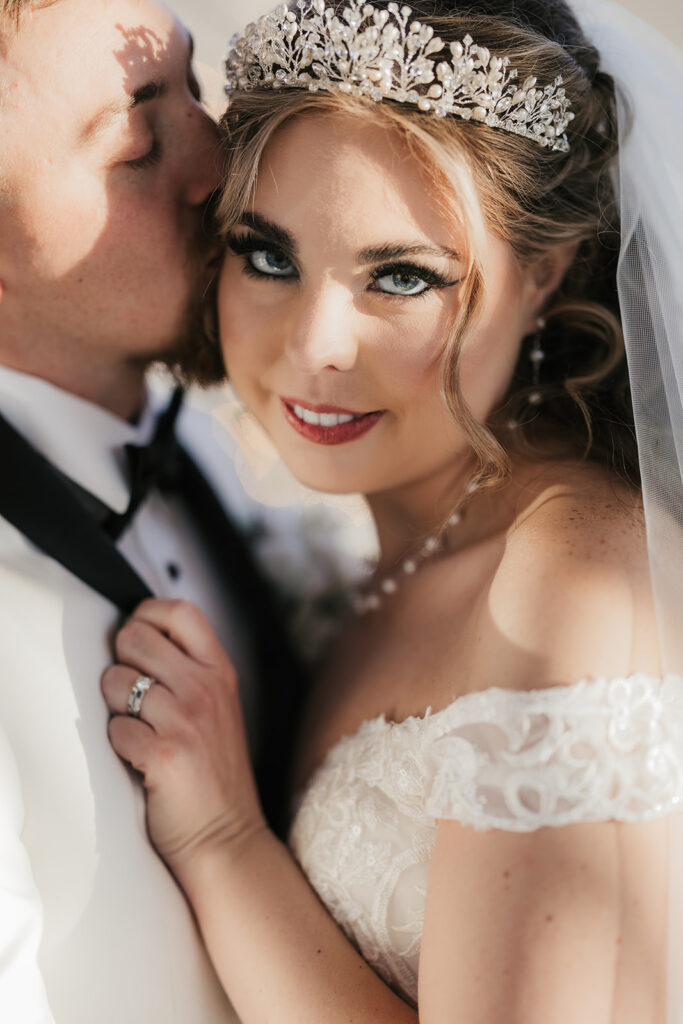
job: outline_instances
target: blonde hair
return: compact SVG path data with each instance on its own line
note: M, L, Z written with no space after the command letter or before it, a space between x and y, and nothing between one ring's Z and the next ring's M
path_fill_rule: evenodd
M613 80L598 70L599 58L562 0L520 0L513 6L494 0L481 0L464 12L447 3L413 3L413 14L448 42L468 34L495 53L509 57L521 80L533 75L541 84L562 76L576 116L570 129L570 153L552 152L525 138L454 117L438 118L407 104L375 103L338 93L258 90L234 95L222 120L227 154L226 186L219 207L219 223L224 234L239 221L252 199L264 150L277 131L293 118L325 113L361 116L400 133L430 179L444 214L462 227L468 241L470 265L459 310L443 351L442 390L446 405L472 445L481 481L493 485L507 476L512 452L538 457L586 457L610 467L635 487L640 480L615 280L619 236L610 169L618 148ZM521 265L532 263L559 243L576 243L577 255L543 315L547 322L542 344L546 354L540 389L533 386L527 347L523 346L507 397L483 424L472 415L459 388L459 370L463 341L476 318L487 283L482 241L484 225L510 244ZM542 404L531 407L528 401L532 390L542 391Z
M11 22L17 26L22 16L27 10L39 5L39 0L0 0L0 23ZM56 0L48 0L48 2L56 2Z
M1 57L8 41L19 29L22 18L29 10L51 6L60 0L0 0L0 55Z
M16 21L21 15L21 13L31 5L31 0L0 0L0 15L4 18L10 18Z

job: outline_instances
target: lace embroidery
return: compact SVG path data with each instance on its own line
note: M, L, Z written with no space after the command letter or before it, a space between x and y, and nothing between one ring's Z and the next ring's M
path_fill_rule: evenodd
M341 740L330 752L301 797L290 835L290 846L317 893L369 963L387 981L415 1003L428 870L436 835L436 818L451 818L481 830L494 828L522 832L579 822L614 820L626 822L647 821L679 809L683 795L683 679L672 676L660 681L638 674L626 679L583 681L574 685L520 693L496 688L460 697L442 711L394 724L381 716L363 724L354 735Z

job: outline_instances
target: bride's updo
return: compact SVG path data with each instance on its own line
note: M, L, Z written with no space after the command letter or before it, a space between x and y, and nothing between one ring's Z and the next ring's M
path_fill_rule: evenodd
M351 112L399 132L422 165L446 216L455 220L469 240L470 269L459 314L443 351L443 394L450 411L469 438L487 479L493 482L506 476L513 452L532 457L586 457L610 468L636 487L640 479L615 279L619 244L619 229L611 171L618 145L614 80L599 69L599 58L564 0L475 0L457 4L443 0L415 0L411 14L448 43L468 35L497 56L507 56L522 80L533 76L543 85L561 75L575 118L568 127L569 152L554 151L524 137L455 116L440 117L420 112L415 106L385 100L380 102L335 93L284 88L234 93L222 121L228 160L226 189L219 210L223 231L235 224L249 204L263 151L275 131L291 118L313 113ZM538 388L532 381L531 338L525 339L507 397L484 424L474 419L459 390L459 362L463 341L477 313L487 278L481 242L483 225L509 243L523 265L561 243L578 242L577 255L546 310L542 345L545 355ZM534 391L540 392L540 402L528 402Z

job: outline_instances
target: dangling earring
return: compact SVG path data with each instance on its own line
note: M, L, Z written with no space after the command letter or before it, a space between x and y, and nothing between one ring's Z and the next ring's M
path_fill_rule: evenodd
M546 320L540 316L536 321L536 331L533 337L528 357L532 365L532 385L534 389L527 397L527 404L534 406L539 405L543 398L542 393L539 389L541 365L545 358L545 353L541 346L542 335L546 325ZM519 420L512 418L507 421L506 427L511 431L517 430L520 425Z
M541 341L546 322L545 318L539 317L536 322L536 330L529 353L529 359L532 365L532 383L534 390L529 394L528 399L529 404L534 405L540 404L542 400L542 393L538 390L540 381L540 373L541 365L545 359L545 353L541 346Z

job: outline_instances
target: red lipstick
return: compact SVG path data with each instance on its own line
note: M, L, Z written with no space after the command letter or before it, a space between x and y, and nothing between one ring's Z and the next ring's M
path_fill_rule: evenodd
M314 405L297 399L280 398L286 420L299 434L311 442L323 445L335 445L347 443L367 434L380 420L385 414L384 410L363 414L327 404Z

